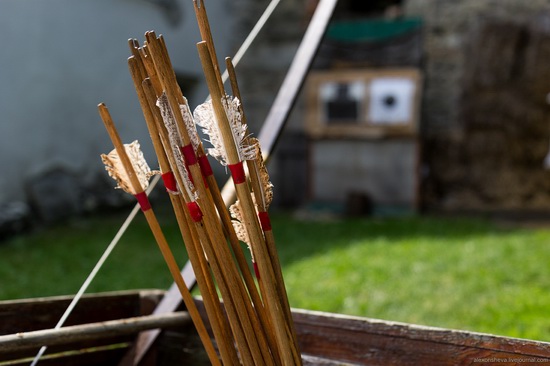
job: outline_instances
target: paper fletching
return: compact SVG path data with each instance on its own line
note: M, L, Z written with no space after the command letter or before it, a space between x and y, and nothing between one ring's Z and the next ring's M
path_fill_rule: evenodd
M212 101L210 100L197 106L193 112L195 123L202 128L204 133L208 135L209 139L208 142L213 146L207 150L208 154L215 158L217 160L223 165L227 165L226 155L222 137L218 128L212 105Z
M167 98L164 93L157 101L157 105L160 109L162 118L167 131L171 150L175 158L176 166L172 169L177 169L184 184L184 188L192 200L196 200L196 193L195 188L189 176L189 173L184 163L184 159L179 148L183 146L183 142L179 133L178 128Z
M233 219L232 221L236 230L237 236L240 240L248 244L249 242L249 238L247 234L243 224L242 225L243 219L242 210L239 199L234 204L230 206L229 210Z
M234 204L230 206L229 210L232 218L232 223L236 234L238 239L246 244L249 248L252 254L252 250L250 240L244 222L241 205L238 199Z
M185 103L180 105L180 110L189 136L193 147L196 152L200 144L200 138L199 138L192 113L187 102L187 100L184 96Z
M259 179L262 190L263 203L266 210L270 205L273 199L273 185L270 180L269 174L264 161L261 150L260 144L258 139L254 138L249 139L250 144L254 147L255 151L255 158L254 156L255 163L258 169Z
M209 142L213 147L208 149L208 153L219 161L223 165L228 165L228 160L222 137L215 114L213 110L212 101L210 100L198 106L194 111L194 115L196 124L203 128L203 132L209 136ZM233 98L229 96L224 96L222 101L230 126L235 145L238 151L240 161L253 159L254 153L254 148L245 144L245 140L247 128L246 124L242 124L242 115L240 111L240 102L237 98Z
M138 193L133 188L128 175L116 150L116 149L107 154L101 154L101 158L109 175L117 182L117 188L124 190L126 192L134 195ZM151 171L141 151L139 142L136 140L129 144L124 144L126 152L134 169L141 186L142 191L148 188L150 177L157 173Z

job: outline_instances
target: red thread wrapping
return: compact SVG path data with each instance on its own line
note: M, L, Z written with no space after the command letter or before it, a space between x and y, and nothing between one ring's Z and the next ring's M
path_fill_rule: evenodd
M201 210L199 206L196 202L190 202L186 204L191 217L194 222L200 222L202 219L203 215Z
M152 208L151 207L151 206L147 195L143 190L142 192L135 195L134 195L136 198L140 206L142 211L146 211Z
M184 158L184 163L186 170L187 168L188 176L192 184L195 185L195 180L194 182L193 176L189 167L190 166L195 164L199 161L195 152L192 145L188 143L188 145L181 147L180 150ZM201 168L201 173L203 176L203 180L206 187L208 187L204 173L202 171L202 166L200 166Z
M213 175L213 171L208 159L209 158L205 155L202 155L198 157L198 160L203 176L207 177L211 175Z
M174 175L173 172L169 171L170 172L163 173L161 176L163 180L166 190L170 193L177 193L178 191L176 180Z
M240 162L239 163L233 164L228 165L229 168L234 182L236 184L244 183L246 180L246 176L244 170L243 164L244 163Z
M183 157L183 162L188 175L189 179L194 186L195 183L193 177L189 168L190 160L192 163L196 163L196 155L193 149L191 144L190 144L183 147L180 147L180 152L182 153Z
M253 262L253 266L255 274L258 280L260 279L260 275L258 266L256 262Z
M194 150L194 149L191 143L180 148L180 150L183 156L184 156L185 162L188 165L192 165L197 163L197 157Z
M272 230L272 228L269 215L268 212L259 212L258 215L262 230L264 231L268 231Z
M192 184L195 185L194 179L186 159L184 159L184 165L187 172L187 175Z

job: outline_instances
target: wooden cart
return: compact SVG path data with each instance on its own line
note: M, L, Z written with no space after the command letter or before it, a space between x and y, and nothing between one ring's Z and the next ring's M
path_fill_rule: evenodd
M4 301L0 302L0 365L28 365L43 344L49 347L38 365L129 365L137 333L151 329L162 329L158 338L138 365L209 365L208 359L192 323L184 309L160 315L150 315L165 293L158 290L141 290L86 295L80 302L69 319L66 326L58 330L51 330L71 300L71 297L54 297ZM465 365L476 364L525 365L550 363L550 343L429 327L335 314L294 309L293 313L300 347L305 365ZM201 299L195 299L201 310Z

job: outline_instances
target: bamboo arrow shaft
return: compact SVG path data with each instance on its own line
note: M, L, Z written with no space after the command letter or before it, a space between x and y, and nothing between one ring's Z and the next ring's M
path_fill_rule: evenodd
M227 232L229 241L232 247L233 251L249 293L263 328L266 330L272 329L271 321L269 319L264 305L255 284L245 258L238 239L231 222L231 218L227 210L220 191L214 176L210 174L207 179L214 202ZM266 331L266 337L271 349L277 350L276 341L273 337L271 331Z
M214 43L208 18L205 4L205 0L193 0L197 21L202 40L207 42L207 44L211 58L213 67L215 71L216 82L218 85L218 90L223 91L224 88L219 65L215 49Z
M174 280L180 291L182 298L193 321L211 362L214 365L221 365L214 347L199 312L189 291L181 275L179 268L160 226L152 209L142 210L165 261ZM135 192L141 193L143 190L127 154L125 148L115 127L109 112L104 103L98 104L99 113L103 121L107 131L125 169Z
M270 365L271 361L269 355L265 352L268 347L262 331L258 328L259 322L253 311L242 281L232 261L232 257L221 229L215 209L210 199L210 195L203 183L200 168L197 164L191 164L189 168L193 176L199 178L196 185L200 197L203 197L201 206L205 212L204 219L209 236L213 238L213 242L218 244L216 253L222 262L224 271L228 279L228 283L232 286L231 290L228 294L234 301L240 321L247 331L245 332L245 336L256 362L263 359L264 365Z
M293 323L290 307L282 273L278 254L276 249L275 240L272 230L263 230L266 241L266 247L273 264L273 270L276 277L278 287L279 295L282 300L283 309L295 344L297 344L297 338ZM246 161L250 174L250 180L253 193L260 211L267 213L268 209L264 196L265 194L261 181L259 167L256 160L248 160ZM245 112L235 70L232 61L228 56L225 60L233 95L237 97L241 102L240 106L242 115L242 122L246 125L247 121ZM248 144L250 146L250 140L247 136ZM257 159L264 159L260 155ZM294 356L299 358L299 355Z
M301 360L296 359L297 352L293 343L291 334L289 334L284 313L278 293L276 281L271 262L264 247L265 240L261 231L253 202L250 195L250 191L246 182L235 184L237 196L243 208L243 214L246 228L251 241L254 253L266 292L266 302L269 302L277 341L281 358L284 365L292 365L301 364ZM213 109L226 152L227 163L231 165L241 163L239 153L222 102L222 95L217 85L215 72L206 42L202 41L197 44L202 66L212 99Z
M235 275L230 272L233 264L230 260L231 256L224 251L225 247L225 239L219 239L219 235L216 235L211 227L208 233L209 225L209 221L204 222L202 221L193 223L202 245L202 249L206 252L212 270L224 299L224 303L233 333L243 361L246 365L263 364L264 362L261 352L261 348L250 340L256 333L253 329L250 321L245 318L240 318L238 314L244 314L245 310L243 300L242 293ZM197 185L202 184L202 178L200 170L197 164L191 164L189 169ZM164 140L165 147L170 146L168 141L169 139L167 131L161 126L159 126L160 137ZM185 184L181 179L179 174L176 176L181 187ZM207 211L204 219L212 215ZM169 155L169 159L174 160L173 156ZM175 161L170 162L175 165ZM203 209L206 205L201 205Z
M206 310L211 323L214 336L218 341L221 357L224 362L230 364L238 362L237 354L231 344L228 327L222 314L220 303L216 293L215 287L210 277L202 249L193 236L189 225L191 221L179 195L175 195L169 191L170 200L173 206L178 225L199 285L203 290L203 296ZM161 119L160 113L156 107L153 86L150 80L146 83L142 83L142 75L138 66L139 61L132 56L128 61L135 88L140 102L162 172L173 174L170 165L169 159L164 149L157 126Z

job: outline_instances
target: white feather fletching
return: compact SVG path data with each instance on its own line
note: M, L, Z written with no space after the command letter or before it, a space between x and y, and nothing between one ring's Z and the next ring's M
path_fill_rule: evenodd
M179 133L175 119L167 97L164 92L158 99L156 104L159 108L165 126L169 134L170 141L175 143L179 146L183 146L183 142Z
M180 110L189 136L193 147L196 152L200 144L200 141L192 113L187 102L187 100L184 96L185 103L180 105Z
M171 145L173 154L177 165L177 169L184 184L184 187L188 195L193 202L198 199L198 195L192 182L189 176L189 173L186 167L185 167L183 155L178 147L174 145Z
M138 193L134 190L129 177L115 148L114 150L107 154L101 154L101 158L109 175L117 182L116 188L124 190L126 192L134 195ZM156 172L151 170L146 161L140 148L140 143L136 140L129 144L124 144L124 147L140 183L142 190L147 189L150 177L158 172Z
M217 160L223 165L227 165L227 160L222 137L217 125L216 119L214 113L211 100L209 100L197 106L193 112L195 123L202 128L204 133L208 135L209 139L208 142L213 146L207 150L208 154L215 158Z
M223 165L228 165L228 160L226 150L223 140L213 108L211 99L210 100L198 106L194 111L195 123L203 128L203 132L209 136L209 141L213 148L208 148L208 153L219 161ZM240 102L237 98L233 98L225 95L222 99L222 103L224 107L231 130L235 145L238 151L240 161L254 159L254 148L245 144L247 126L242 123L242 115L240 111Z
M254 147L255 151L255 164L257 168L258 178L262 190L261 195L263 205L267 211L273 199L273 185L270 180L269 174L264 161L262 154L259 140L255 138L249 138L250 145Z
M172 169L177 169L184 184L184 188L192 200L197 200L197 194L194 186L189 176L189 173L184 163L184 159L181 153L180 148L183 144L179 131L167 98L164 93L157 101L157 105L160 109L164 124L167 130L171 149L177 166ZM194 127L192 128L196 131Z
M244 222L241 205L238 199L234 204L230 206L229 210L232 218L232 223L236 234L238 239L243 242L248 246L252 256L252 260L254 261L253 252L251 246L250 238L249 238Z
M246 145L247 124L243 124L240 101L239 99L235 97L225 96L222 100L232 132L233 137L239 153L240 161L251 160L255 158L255 147Z

